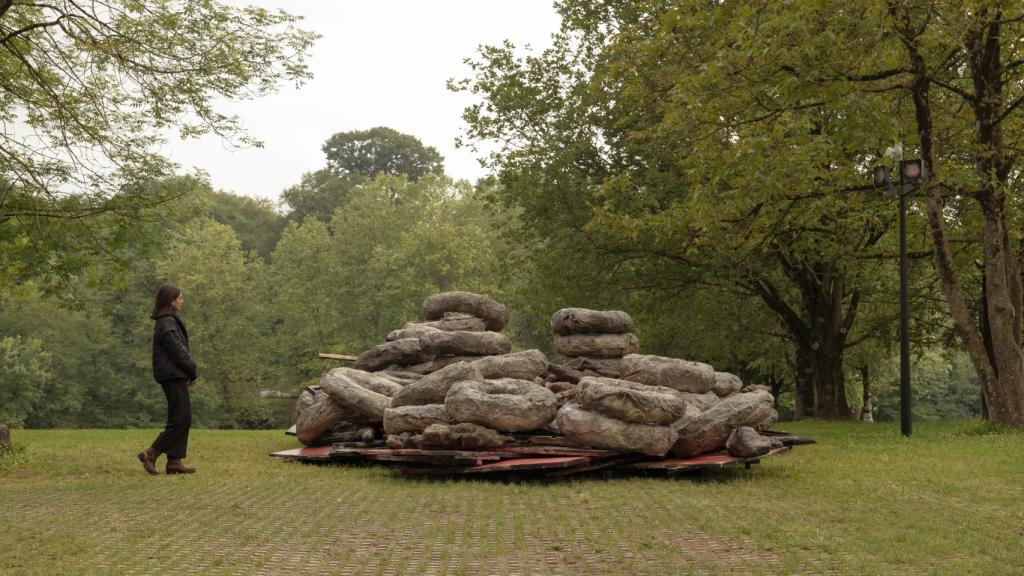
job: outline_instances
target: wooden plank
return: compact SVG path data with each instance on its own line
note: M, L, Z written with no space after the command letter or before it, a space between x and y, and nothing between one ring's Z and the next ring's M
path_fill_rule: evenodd
M333 360L346 361L353 361L357 359L356 356L336 354L326 353L320 352L317 356L321 359Z
M772 450L763 456L745 459L731 456L725 453L706 454L688 458L677 458L639 462L626 465L625 468L644 470L663 470L671 472L712 468L720 468L733 464L742 464L758 462L762 458L779 454L788 451L790 447L783 447Z
M328 461L332 459L331 447L327 446L321 447L305 447L269 453L271 457L286 459L293 459L303 461Z
M564 381L574 384L577 384L585 375L579 371L568 367L556 364L549 364L548 368L548 372Z
M565 437L559 436L537 435L512 435L518 442L533 446L552 446L572 448L577 446Z
M430 450L344 447L335 444L331 454L340 458L373 460L387 462L431 464L444 467L457 466L474 466L504 458L514 458L520 455L511 452L495 451Z
M382 454L386 452L396 455L404 455L415 456L419 455L443 457L468 458L485 458L490 459L519 457L517 453L505 449L495 450L465 450L443 449L429 449L402 448L398 449L375 450L374 452Z
M595 460L588 464L550 472L545 476L560 477L589 472L604 469L622 466L646 458L645 456L639 455L630 455L602 460Z
M555 446L519 446L507 448L505 450L521 455L569 456L581 456L595 458L608 458L622 455L622 453L613 451L605 450Z
M545 457L541 458L515 458L478 466L466 469L464 473L469 474L502 472L513 472L533 470L543 470L569 467L588 464L591 459L584 457Z

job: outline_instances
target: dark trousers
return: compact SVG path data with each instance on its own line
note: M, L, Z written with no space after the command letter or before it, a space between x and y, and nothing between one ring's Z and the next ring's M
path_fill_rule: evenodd
M191 408L189 388L187 379L165 381L160 383L166 396L168 407L168 414L165 428L153 443L151 449L161 453L166 453L169 458L176 459L186 458L188 440L191 423Z

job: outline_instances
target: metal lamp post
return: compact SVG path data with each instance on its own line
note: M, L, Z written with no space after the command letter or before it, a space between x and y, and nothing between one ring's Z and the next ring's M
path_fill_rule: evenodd
M906 197L922 182L924 170L923 163L920 159L908 160L899 160L899 184L894 187L890 179L888 166L877 166L874 170L874 184L876 188L886 188L899 197L899 241L900 263L900 363L901 433L905 436L912 435L910 372L908 282L908 264L906 244Z

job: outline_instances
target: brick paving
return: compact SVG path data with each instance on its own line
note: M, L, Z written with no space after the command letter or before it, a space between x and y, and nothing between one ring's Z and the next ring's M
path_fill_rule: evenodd
M784 562L785 554L740 533L718 534L707 526L732 526L737 512L706 502L702 492L723 490L717 481L707 485L692 479L586 477L572 480L518 482L487 480L403 479L393 468L306 465L269 459L262 453L249 453L237 462L196 462L201 472L192 477L147 477L122 455L100 456L99 466L82 471L42 470L12 472L0 478L0 542L17 537L18 549L0 547L0 574L43 574L37 567L59 564L67 574L219 574L456 575L785 574L795 570ZM835 571L836 558L794 568L800 574L826 574ZM719 475L726 490L741 491L749 470Z

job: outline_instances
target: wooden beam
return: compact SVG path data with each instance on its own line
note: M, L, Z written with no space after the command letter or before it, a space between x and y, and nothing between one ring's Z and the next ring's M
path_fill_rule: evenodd
M333 354L320 352L317 356L321 359L331 360L348 361L354 361L358 357L349 355Z
M549 364L548 368L548 372L562 380L576 385L585 375L579 371L568 367L556 364Z

